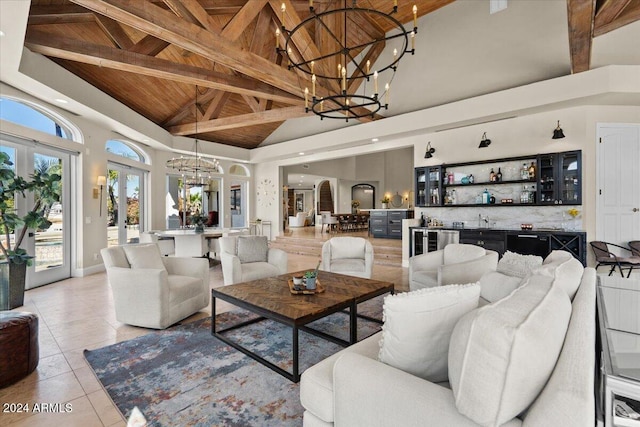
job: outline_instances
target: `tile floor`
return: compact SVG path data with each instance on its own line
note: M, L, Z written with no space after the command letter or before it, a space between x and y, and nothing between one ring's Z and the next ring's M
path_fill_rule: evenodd
M71 411L64 413L32 413L0 412L0 425L37 427L46 426L64 427L125 426L125 421L97 380L84 358L82 350L99 348L152 332L152 330L125 325L116 321L111 293L105 272L81 278L72 278L27 291L25 295L25 305L14 311L26 311L36 313L39 317L39 337L40 361L37 369L27 377L15 384L0 390L0 403L5 410L5 404L27 403L31 406L35 403L71 403ZM408 270L401 267L374 265L374 278L394 282L399 290L408 289ZM289 254L289 270L293 271L315 267L317 257ZM222 272L219 264L211 269L211 287L223 286ZM210 307L190 317L185 322L192 321L210 315ZM295 233L314 238L313 226ZM230 309L221 306L217 310Z

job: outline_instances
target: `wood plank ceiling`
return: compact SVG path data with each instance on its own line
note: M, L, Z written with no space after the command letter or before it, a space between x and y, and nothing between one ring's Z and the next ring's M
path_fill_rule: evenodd
M28 49L47 56L65 68L175 135L196 136L200 139L246 148L255 148L286 119L305 116L302 80L308 78L288 69L281 55L276 52L276 29L282 25L281 3L286 4L285 26L290 29L309 16L309 0L32 0L25 43ZM567 0L569 37L572 73L589 70L592 38L640 19L640 0ZM454 0L400 1L396 18L403 23L412 23L412 4L417 4L420 17L449 4ZM371 20L350 24L348 36L370 41L390 30L385 23ZM321 51L324 41L311 32L303 33L293 41L298 55L305 57ZM359 5L384 10L390 9L391 0L366 0ZM319 11L336 8L343 0L316 0L313 5ZM373 64L382 49L368 53Z

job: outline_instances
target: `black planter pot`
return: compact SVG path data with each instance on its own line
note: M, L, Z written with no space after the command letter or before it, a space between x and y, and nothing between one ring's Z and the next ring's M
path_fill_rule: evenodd
M24 303L24 296L27 264L18 264L7 262L2 262L0 265L0 310L10 310L22 306Z

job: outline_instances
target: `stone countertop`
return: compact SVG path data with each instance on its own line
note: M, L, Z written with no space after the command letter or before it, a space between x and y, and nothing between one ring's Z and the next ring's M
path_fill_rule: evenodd
M519 228L499 228L495 227L491 228L479 227L462 227L464 228L447 226L438 227L434 227L410 226L411 229L421 228L425 228L435 230L456 230L460 231L464 230L477 231L495 231L508 232L535 233L539 232L552 233L556 232L559 233L565 232L580 233L584 233L584 230L571 230L559 228L535 228L531 230L523 230Z

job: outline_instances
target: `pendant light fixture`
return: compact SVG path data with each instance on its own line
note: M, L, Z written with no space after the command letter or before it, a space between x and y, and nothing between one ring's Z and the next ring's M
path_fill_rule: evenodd
M487 138L486 132L484 132L482 138L482 139L478 147L479 148L484 148L489 147L490 143L491 145L491 140Z
M432 149L430 142L428 142L424 158L429 159L433 157L433 152L434 154L436 150L433 147Z

